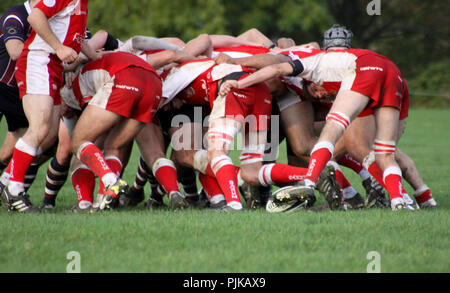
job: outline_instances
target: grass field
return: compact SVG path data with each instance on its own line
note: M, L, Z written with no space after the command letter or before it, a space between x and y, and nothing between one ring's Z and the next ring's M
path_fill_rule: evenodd
M56 213L33 215L12 214L0 209L0 272L66 272L66 266L71 261L66 258L68 251L78 251L81 257L81 272L183 272L187 273L242 272L260 273L265 272L349 272L364 273L370 261L366 258L369 251L378 251L381 257L381 272L450 272L450 130L450 110L420 110L411 110L407 129L399 146L413 158L424 180L430 187L440 207L435 210L423 210L416 212L392 212L388 210L370 210L339 212L303 212L292 214L269 214L262 210L244 212L237 214L225 214L206 210L166 211L148 211L141 206L135 211L119 211L89 215L71 215L63 213L77 200L70 184L66 183L59 196ZM30 191L32 202L39 204L43 196L45 167L41 169L37 179ZM124 176L129 183L133 182L139 154L135 151ZM355 187L363 194L363 189L358 176L344 170ZM5 122L1 122L3 139ZM408 185L407 190L411 194L411 189Z

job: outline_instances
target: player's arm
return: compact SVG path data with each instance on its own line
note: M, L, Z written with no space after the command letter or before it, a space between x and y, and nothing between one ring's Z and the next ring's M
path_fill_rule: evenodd
M82 45L81 52L89 59L93 61L100 59L102 56L102 54L93 49L89 44L89 42L85 40Z
M5 44L6 49L11 59L11 60L16 61L19 57L23 49L24 45L24 44L21 40L15 39L9 39Z
M10 14L12 15L7 16L2 24L1 29L3 33L3 39L5 47L9 56L10 56L11 60L16 61L19 57L21 55L26 37L26 33L23 26L22 22L18 20L14 14Z
M273 78L278 78L282 76L294 76L298 75L303 72L303 67L302 63L298 60L293 61L270 65L238 81L226 81L221 87L219 94L223 96L223 95L227 95L231 88L246 88L259 83L269 80Z
M165 66L172 63L181 63L187 61L196 59L196 57L186 53L182 51L176 51L167 50L153 54L148 55L147 58L147 62L156 70Z
M251 68L260 69L271 65L290 61L289 57L285 55L262 54L258 54L253 56L240 58L229 58L228 63L240 65ZM215 60L217 64L223 63L217 57Z
M53 32L49 24L48 19L44 12L38 8L33 8L32 12L28 17L28 21L37 34L51 47L54 49L58 57L61 61L69 63L73 62L77 59L78 55L75 50L62 44Z

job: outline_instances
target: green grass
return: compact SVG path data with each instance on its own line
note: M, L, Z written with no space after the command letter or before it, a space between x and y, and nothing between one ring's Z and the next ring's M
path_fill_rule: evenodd
M434 196L440 205L438 210L423 210L412 213L383 210L370 210L339 212L304 212L293 214L269 214L263 211L248 211L237 214L224 214L206 210L170 211L148 211L141 207L133 211L121 211L91 215L70 215L62 212L76 202L76 195L69 184L64 185L57 202L57 211L53 214L25 215L8 213L2 209L0 213L0 272L65 272L68 261L65 256L71 251L78 251L81 256L81 272L88 272L274 272L365 272L369 262L366 258L369 251L378 251L381 256L381 272L450 272L450 197L450 140L448 126L450 122L450 110L412 110L406 132L400 144L401 148L413 158L424 180L431 188ZM43 196L45 168L41 168L37 179L30 192L33 202L38 204ZM124 177L129 183L133 182L138 156L135 150ZM349 179L359 191L363 192L359 177L344 169Z

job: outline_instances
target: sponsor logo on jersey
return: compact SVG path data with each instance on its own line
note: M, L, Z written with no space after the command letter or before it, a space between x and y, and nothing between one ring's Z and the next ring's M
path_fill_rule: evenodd
M132 91L139 92L139 89L135 87L124 85L115 85L116 88L127 90Z
M383 68L378 67L374 66L365 66L367 67L362 67L361 66L360 71L369 71L367 70L378 71L382 72L384 71Z
M48 7L52 7L56 4L56 0L43 0L44 5Z
M9 34L13 35L17 33L17 30L15 28L11 28L8 30L8 34Z
M239 98L246 99L247 97L245 95L234 92L233 93L234 95Z
M80 45L82 45L85 39L84 34L84 33L82 34L76 33L73 38L73 41Z

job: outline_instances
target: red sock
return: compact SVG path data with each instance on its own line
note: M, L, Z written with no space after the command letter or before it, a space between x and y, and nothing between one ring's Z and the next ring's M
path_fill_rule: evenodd
M433 198L430 189L428 189L418 195L415 195L416 202L420 204L425 202Z
M10 176L9 180L11 181L24 183L25 177L27 170L36 157L37 149L30 146L24 141L21 139L19 139L15 146L12 158L7 168L9 171Z
M106 156L105 159L107 164L113 173L120 177L122 169L122 164L120 160L117 157L113 156ZM100 180L98 188L98 194L102 194L106 191L104 191L105 187L103 182Z
M211 163L212 169L214 172L216 178L228 204L233 201L241 203L237 186L237 175L236 168L233 164L231 159L228 156L225 155L214 158Z
M327 142L319 142L314 147L312 152L310 161L307 174L306 175L312 182L316 183L322 171L327 163L330 159L334 151L334 147L331 143Z
M362 171L363 167L362 165L348 154L345 154L338 162L338 164L349 168L356 172L358 174Z
M86 201L93 202L93 194L95 186L95 174L90 170L86 168L78 168L72 173L71 177L72 183L78 197L78 204L82 201Z
M339 185L340 185L341 189L344 189L351 186L350 182L347 180L343 173L340 169L336 169L335 171L336 175L336 180Z
M156 160L153 166L153 173L156 178L161 185L166 191L168 195L173 191L180 191L179 189L177 177L177 172L174 163L170 160L163 158Z
M403 198L402 193L404 189L401 182L402 181L401 170L397 167L388 167L384 172L384 176L383 174L385 185L386 185L385 189L386 189L390 196L391 200L398 197Z
M260 170L258 175L261 185L266 186L273 184L285 184L302 180L306 176L304 176L307 172L306 168L295 167L283 164L277 164L271 164L263 165Z
M384 181L383 180L383 172L379 167L376 162L374 162L369 166L368 170L371 175L386 189L386 186Z
M109 173L113 173L113 172L108 165L102 153L98 147L91 143L89 143L84 145L79 153L79 159L101 179L105 175Z
M218 183L216 178L200 173L199 176L199 180L203 187L209 200L216 195L223 194L223 193Z

